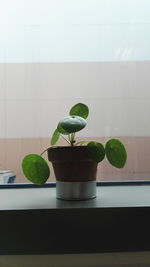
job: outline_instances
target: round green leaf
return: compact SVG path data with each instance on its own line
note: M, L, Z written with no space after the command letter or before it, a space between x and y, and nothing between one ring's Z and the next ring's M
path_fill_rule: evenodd
M60 131L59 133L58 129L56 129L53 134L50 142L51 145L55 145L57 142L60 136Z
M49 177L50 173L50 171L49 167L47 163L40 155L34 154L28 154L30 155L25 156L22 162L22 169L24 174L27 179L33 183L40 185L42 185L46 182Z
M89 150L88 150L90 158L95 162L98 163L102 161L104 159L105 155L105 151L104 147L101 143L94 141L90 141L92 142L89 142L87 146L89 147Z
M87 122L86 121L85 119L79 116L76 116L72 115L74 116L69 116L64 118L64 119L59 122L58 130L60 126L61 127L65 130L65 131L69 133L73 133L79 131L85 127Z
M87 118L89 114L89 109L87 105L86 107L86 105L82 103L79 103L75 105L71 108L69 115L74 115L79 116L85 119Z
M106 155L109 162L115 167L119 168L123 168L125 164L127 159L127 155L126 150L123 144L117 139L110 139L106 144L105 149Z

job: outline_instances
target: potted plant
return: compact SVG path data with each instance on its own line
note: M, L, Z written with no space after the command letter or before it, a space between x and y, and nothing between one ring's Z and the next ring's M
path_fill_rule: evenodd
M26 155L22 161L22 169L25 176L28 180L36 184L41 185L46 182L50 175L50 170L48 164L42 156L46 151L48 155L48 160L52 162L52 164L56 178L56 195L58 199L73 200L87 200L96 197L96 179L97 165L106 157L110 164L117 168L123 168L126 162L127 156L126 150L122 142L117 139L111 139L107 141L105 145L95 141L77 141L75 137L76 132L84 129L87 123L87 118L89 114L89 110L88 106L82 103L78 103L71 108L68 116L59 121L50 141L50 146L39 155L33 154ZM64 138L67 143L67 146L56 146L57 142L60 137Z

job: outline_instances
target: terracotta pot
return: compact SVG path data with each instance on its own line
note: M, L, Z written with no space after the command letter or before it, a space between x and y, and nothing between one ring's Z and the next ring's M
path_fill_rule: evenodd
M71 147L62 147L50 148L48 151L48 158L52 163L54 171L56 178L56 188L57 198L73 200L77 200L90 199L96 197L96 182L97 164L90 159L87 146L77 146Z

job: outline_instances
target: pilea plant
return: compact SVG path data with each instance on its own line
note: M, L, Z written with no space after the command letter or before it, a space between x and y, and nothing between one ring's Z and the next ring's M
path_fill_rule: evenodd
M67 143L67 145L72 147L77 146L87 146L89 155L91 160L97 163L101 162L106 156L106 157L110 164L117 168L123 168L126 162L127 156L126 150L123 144L120 140L112 138L107 141L105 145L101 143L94 141L77 141L75 134L84 128L87 124L87 119L89 114L89 110L88 106L82 103L78 103L71 108L68 116L59 121L55 130L50 140L50 146L41 153L40 155L36 154L30 154L25 156L22 162L22 169L24 174L27 179L36 184L41 185L46 182L50 175L50 171L49 166L45 160L42 156L48 149L52 149L57 148L57 142L61 136Z

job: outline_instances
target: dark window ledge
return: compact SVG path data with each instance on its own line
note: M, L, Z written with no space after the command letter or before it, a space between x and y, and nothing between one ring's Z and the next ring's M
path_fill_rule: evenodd
M150 185L140 184L142 185L111 185L107 186L103 184L97 187L97 198L92 200L76 202L61 201L55 198L55 190L54 185L41 188L37 187L23 188L0 189L0 254L32 254L75 253L92 253L109 252L132 251L139 251L150 250Z

